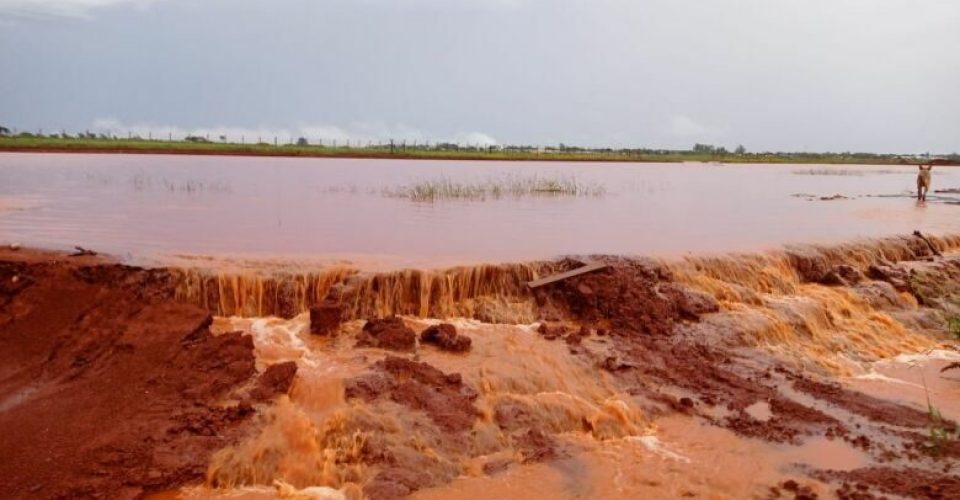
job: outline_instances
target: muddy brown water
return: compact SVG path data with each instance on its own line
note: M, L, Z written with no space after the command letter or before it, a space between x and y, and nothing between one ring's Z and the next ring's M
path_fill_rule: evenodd
M750 250L775 247L785 243L827 242L921 230L942 234L960 229L959 207L950 205L951 195L932 195L927 205L919 206L909 197L915 185L915 166L876 166L555 163L165 156L157 155L37 154L0 153L0 242L68 249L78 245L114 254L135 256L210 255L290 256L343 259L369 267L442 266L483 261L516 261L593 253L672 256L677 254ZM606 190L603 196L561 197L544 196L422 203L383 196L383 190L438 180L466 183L536 178L569 179ZM943 168L934 171L934 189L960 186L960 170ZM850 199L827 201L818 199L839 194Z
M903 405L896 414L923 418L931 396L946 419L960 420L956 375L938 371L960 357L942 322L956 304L951 287L908 293L869 279L857 287L811 282L792 255L780 251L716 258L704 254L908 232L957 233L960 225L952 198L936 197L920 207L909 198L915 173L912 167L773 165L654 165L281 159L96 155L0 154L0 241L48 247L84 246L140 259L187 260L184 255L238 255L349 260L357 267L437 267L474 261L542 259L565 253L602 253L671 256L695 253L665 264L676 282L717 299L720 310L675 327L687 339L735 338L741 369L767 364L833 381L879 400L859 399L849 408L796 389L781 374L766 382L777 391L747 393L737 425L715 425L737 416L738 407L699 400L700 416L664 410L656 396L697 396L679 380L659 387L652 371L636 378L602 368L616 347L607 336L591 336L576 347L538 334L538 317L522 283L550 269L534 264L465 267L450 274L409 271L360 278L352 317L335 340L310 335L306 308L323 298L331 285L351 275L337 267L287 278L287 288L254 277L219 275L208 282L188 273L176 294L215 313L214 334L240 331L252 336L257 371L279 362L295 361L299 370L289 395L258 409L256 429L210 459L205 484L162 493L162 498L353 498L391 462L421 464L434 478L412 492L414 498L765 498L786 480L795 480L828 499L839 487L814 478L809 469L845 472L890 464L877 447L885 445L901 454L892 465L953 466L956 459L910 458L896 432L918 429L871 423L868 417L879 401ZM400 313L417 332L444 319L474 340L468 356L419 347L412 359L459 376L476 394L477 419L469 433L440 432L428 415L384 398L372 401L348 398L344 387L390 353L355 343L365 317ZM604 187L606 195L570 198L538 197L420 203L382 196L382 190L426 180L480 181L533 176L567 178ZM848 264L863 270L878 261L914 260L909 266L934 266L933 281L943 283L960 271L960 237L937 240L948 257L940 264L919 260L927 250L909 237L820 249L830 266ZM498 409L520 407L554 441L555 456L527 461L529 451L498 418ZM812 422L796 424L786 402L798 403L850 429L849 440L836 438ZM806 424L817 431L796 442L758 437L750 429ZM960 171L936 171L934 189L960 185ZM369 456L380 448L394 454L391 460ZM0 402L0 412L31 394ZM854 437L877 439L867 450ZM848 199L819 200L838 193Z

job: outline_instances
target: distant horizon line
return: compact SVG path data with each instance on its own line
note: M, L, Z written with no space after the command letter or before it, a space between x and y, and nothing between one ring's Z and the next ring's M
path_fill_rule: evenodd
M134 140L164 142L204 142L215 144L246 146L269 145L280 147L294 145L331 148L359 149L388 147L392 144L396 147L424 148L429 149L455 146L462 149L484 149L562 152L641 152L653 154L687 153L728 155L814 155L900 157L915 158L959 157L959 152L883 152L846 150L842 151L820 150L751 150L739 144L731 150L725 146L698 142L689 148L638 146L588 146L569 144L561 141L552 144L492 142L414 138L353 138L347 137L327 138L316 135L311 138L306 134L291 133L285 130L285 134L217 134L212 132L215 128L198 128L191 132L182 128L170 127L166 134L158 134L154 137L153 131L161 126L148 130L146 135L134 131L135 127L126 130L126 137L111 129L86 128L72 134L65 128L46 133L44 127L34 130L0 125L0 139L32 138L91 140Z

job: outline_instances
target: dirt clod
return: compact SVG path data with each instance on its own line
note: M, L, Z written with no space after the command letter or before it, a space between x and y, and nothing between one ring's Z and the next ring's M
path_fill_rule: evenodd
M674 303L679 313L684 319L693 320L699 319L701 315L716 312L720 309L718 301L711 295L686 287L673 283L667 283L662 285L657 289Z
M344 381L346 398L358 398L370 401L383 397L413 409L424 411L438 427L450 432L461 432L471 429L479 413L472 403L477 397L476 391L463 383L460 374L446 374L426 363L419 363L397 357L389 356L374 365L376 372Z
M330 336L336 335L343 321L343 308L339 303L332 301L327 301L310 308L310 332L315 335Z
M357 347L374 347L397 351L413 351L416 347L416 333L404 323L402 319L396 316L386 318L368 320L357 339Z
M290 361L271 365L258 377L257 385L251 393L251 397L255 400L260 401L266 401L283 394L287 394L297 372L297 367L296 362Z
M547 461L556 458L558 454L555 441L549 436L537 429L530 429L523 433L515 435L511 438L514 448L520 453L523 463L530 463Z
M422 343L437 345L440 349L453 352L465 352L470 350L472 342L471 338L458 334L455 325L445 323L437 325L430 326L421 333L420 339Z

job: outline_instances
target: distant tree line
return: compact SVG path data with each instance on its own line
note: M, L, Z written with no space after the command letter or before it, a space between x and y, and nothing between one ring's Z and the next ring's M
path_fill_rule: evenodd
M514 144L499 145L487 144L468 144L446 141L439 142L396 140L374 142L370 140L365 142L354 140L352 147L350 139L344 141L317 139L312 141L306 137L301 136L296 138L288 137L282 141L274 136L272 143L259 138L250 144L262 147L270 146L283 147L289 146L327 148L355 147L371 150L393 153L407 153L414 151L521 154L608 155L641 159L646 158L665 158L682 159L686 157L694 159L708 158L716 160L761 161L778 160L789 161L793 159L810 161L822 160L826 161L847 160L851 162L862 161L906 162L910 159L930 157L929 153L921 155L905 155L861 152L803 152L761 151L749 152L742 144L730 151L725 146L697 143L688 149L641 148L584 147L562 143L555 145L536 145ZM71 135L64 131L53 133L19 131L15 128L0 125L0 138L43 138L77 140L121 140L110 132L95 132L84 131ZM165 138L155 139L151 134L147 140L181 141L198 144L212 143L210 137L192 134L176 140L170 132ZM936 156L960 163L960 154L953 153ZM128 131L125 139L140 141L146 140ZM219 142L226 144L230 141L226 135L218 135Z

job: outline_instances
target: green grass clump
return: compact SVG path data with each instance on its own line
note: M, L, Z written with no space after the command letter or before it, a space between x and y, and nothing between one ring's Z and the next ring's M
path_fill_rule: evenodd
M946 317L946 321L948 330L954 339L960 340L960 316L955 315L951 315Z
M432 202L446 200L458 200L479 201L509 197L516 198L538 196L563 197L598 197L606 194L605 188L600 184L579 182L575 177L551 178L536 176L525 177L511 176L498 179L490 179L478 182L461 182L446 178L421 182L417 184L383 188L382 194L387 197L407 199L418 202Z
M928 451L933 455L937 456L941 454L951 442L958 438L956 434L944 426L943 420L940 415L939 410L935 407L931 407L930 411L931 425L929 429L929 438L925 445Z

